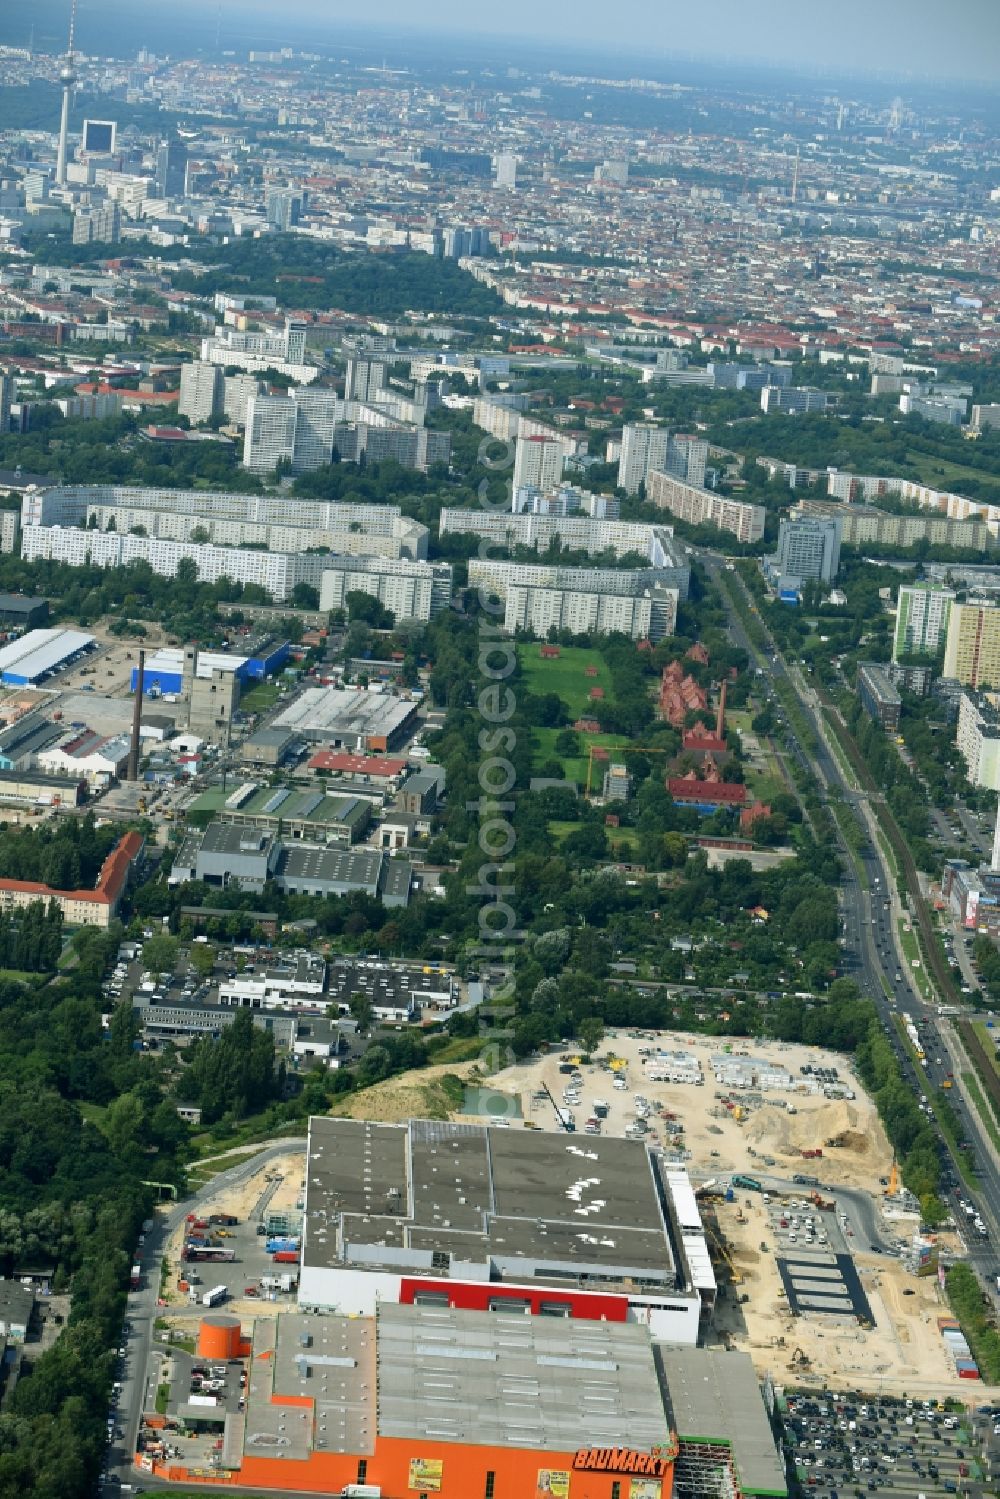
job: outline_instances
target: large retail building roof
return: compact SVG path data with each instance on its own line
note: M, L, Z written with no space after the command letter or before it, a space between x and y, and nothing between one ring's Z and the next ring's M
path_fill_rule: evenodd
M402 1125L314 1117L309 1132L304 1266L334 1266L349 1261L375 1267L381 1260L447 1276L451 1262L489 1262L515 1270L529 1260L546 1280L638 1278L676 1285L676 1265L663 1208L664 1188L652 1157L641 1142L414 1120Z

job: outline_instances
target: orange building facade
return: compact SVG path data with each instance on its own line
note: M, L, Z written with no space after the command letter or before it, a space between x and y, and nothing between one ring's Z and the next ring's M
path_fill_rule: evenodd
M154 1465L153 1475L179 1482L314 1494L338 1495L351 1484L379 1490L383 1499L419 1499L423 1495L452 1499L671 1499L675 1447L667 1444L659 1454L628 1449L580 1449L570 1452L540 1452L523 1449L470 1446L416 1439L378 1438L374 1454L364 1459L340 1454L314 1454L303 1463L263 1457L245 1457L240 1470L223 1476L175 1465Z
M643 1499L671 1499L677 1442L669 1428L647 1331L634 1325L537 1318L516 1319L496 1313L387 1306L374 1319L306 1316L290 1312L257 1321L251 1345L236 1318L222 1314L202 1318L198 1342L199 1358L222 1360L247 1359L246 1388L239 1407L180 1407L164 1443L158 1417L135 1460L142 1471L167 1482L303 1494L361 1494L382 1499Z

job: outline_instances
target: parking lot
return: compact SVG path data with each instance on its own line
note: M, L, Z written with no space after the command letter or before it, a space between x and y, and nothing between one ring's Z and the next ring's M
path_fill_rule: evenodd
M784 1445L803 1489L829 1499L863 1499L883 1489L901 1497L923 1495L928 1499L949 1493L978 1494L1000 1432L993 1417L939 1408L932 1402L886 1396L866 1397L825 1390L789 1393L782 1417Z

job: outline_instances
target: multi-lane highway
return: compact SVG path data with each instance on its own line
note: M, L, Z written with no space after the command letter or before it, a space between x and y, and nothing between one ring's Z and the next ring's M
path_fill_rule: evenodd
M897 944L896 911L890 876L864 814L864 797L845 778L824 737L824 726L814 697L788 668L772 640L766 664L768 694L774 696L774 683L784 681L792 689L816 740L815 752L807 755L788 726L790 749L828 791L836 794L856 819L864 835L858 857L861 880L852 860L846 857L842 892L844 965L866 995L873 1000L906 1077L918 1096L928 1096L961 1069L952 1058L959 1044L933 1010L913 988L907 963ZM969 1238L970 1257L995 1292L1000 1265L1000 1169L975 1111L957 1082L948 1095L968 1142L974 1142L980 1185L975 1201L990 1230L989 1242ZM972 1196L963 1187L956 1153L942 1134L943 1181L959 1220L957 1196ZM727 603L727 594L744 587L737 573L724 571L724 559L703 551L699 557ZM927 1065L919 1067L900 1039L894 1016L910 1017L920 1028ZM755 660L759 657L735 608L728 608L730 637Z

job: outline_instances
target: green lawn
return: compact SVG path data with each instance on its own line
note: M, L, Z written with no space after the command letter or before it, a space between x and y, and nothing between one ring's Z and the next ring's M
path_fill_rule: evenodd
M908 930L903 920L898 918L898 927L900 942L910 973L911 982L917 985L925 999L933 999L933 990L927 975L920 952L916 934L912 927ZM918 959L920 965L917 969L913 967L913 959Z
M1000 1063L997 1058L996 1031L988 1028L984 1022L973 1021L973 1028L982 1044L986 1055L996 1072L1000 1073Z
M537 774L540 765L550 758L556 758L564 768L566 780L571 782L575 781L581 789L585 788L588 768L588 755L584 753L578 756L569 758L557 755L554 746L556 738L561 731L557 729L536 728L532 732L533 768ZM578 736L584 750L590 744L612 748L623 743L621 735L600 734ZM594 760L593 788L599 795L605 769L610 761Z
M614 693L611 675L598 650L567 647L560 647L560 657L552 659L542 659L540 653L542 647L538 642L519 644L517 648L523 683L532 695L556 693L566 705L572 719L585 715L589 704L589 693L594 687L603 688L607 700L613 700ZM597 676L587 677L587 668L596 668Z
M964 481L971 479L993 486L996 491L996 502L1000 500L1000 481L979 469L951 462L933 455L914 450L908 450L906 459L920 469L922 483L952 491L961 490Z
M281 695L280 687L276 683L268 681L259 683L241 695L239 707L243 713L258 713L266 711L276 703Z

